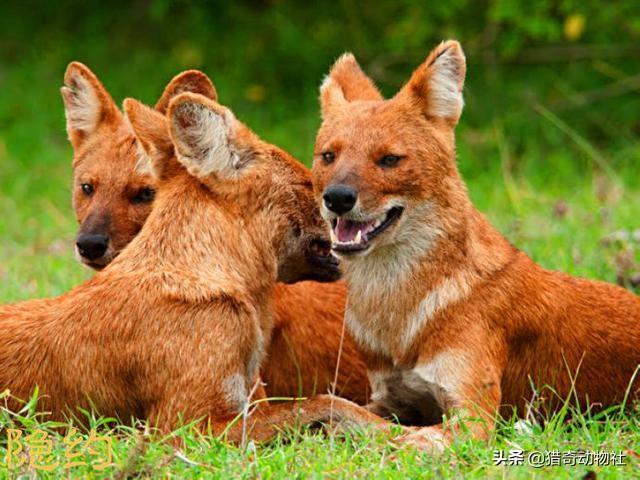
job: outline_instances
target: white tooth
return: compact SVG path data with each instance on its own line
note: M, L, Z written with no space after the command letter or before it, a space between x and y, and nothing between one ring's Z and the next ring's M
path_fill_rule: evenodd
M333 229L331 229L330 232L330 237L331 241L333 244L338 243L338 240L336 235Z
M361 243L362 238L362 234L361 230L358 230L358 232L353 243L357 244Z
M382 223L383 222L379 219L377 219L374 223L374 228L378 228Z

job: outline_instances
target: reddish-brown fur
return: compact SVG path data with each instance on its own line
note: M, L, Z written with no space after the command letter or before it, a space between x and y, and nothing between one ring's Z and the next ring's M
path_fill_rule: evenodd
M169 104L168 123L161 114L132 100L125 101L127 113L160 186L159 196L141 232L110 265L84 284L57 298L30 301L0 308L0 390L9 389L16 398L28 398L36 385L41 389L40 409L58 420L78 407L93 408L107 416L147 418L165 432L180 423L202 418L216 434L222 432L233 418L243 411L249 400L264 398L258 371L272 327L273 291L277 279L295 280L316 272L300 271L299 257L306 254L310 239L322 239L324 229L315 207L309 172L285 152L260 140L225 108L203 96L184 92ZM282 426L330 420L380 424L379 418L349 401L322 395L301 403L272 405L261 403L249 418L249 435L259 441L271 438ZM229 439L239 442L243 429L238 423L229 432ZM168 124L176 150L169 139Z
M341 183L357 191L358 204L340 218L362 225L388 211L391 205L405 208L399 218L356 253L342 253L349 292L346 310L347 324L365 355L372 380L372 409L382 414L394 413L409 423L427 425L441 422L442 411L451 413L453 427L458 419L483 419L470 427L480 437L491 432L495 413L510 414L515 408L521 416L533 394L531 385L552 387L558 396L544 390L545 406L552 409L566 399L584 405L611 405L622 402L628 390L635 399L640 383L630 384L640 361L640 299L622 288L605 283L580 279L543 269L507 241L472 205L455 163L454 128L461 114L465 59L458 42L450 41L437 47L393 99L384 100L350 54L337 61L321 90L323 121L317 137L313 174L316 193L326 219L335 222L337 217L321 200L328 187ZM435 450L449 443L451 430L443 434L441 425L423 428L403 439ZM390 154L401 158L390 166L380 160Z
M74 207L80 226L79 235L86 232L102 233L109 237L111 246L104 258L97 262L83 261L94 268L103 268L136 236L151 211L152 198L145 202L133 202L134 197L144 189L158 190L158 184L149 169L139 164L138 145L132 130L99 80L87 67L74 61L67 69L63 94L67 113L69 134L74 150ZM305 396L328 391L333 384L343 325L343 317L346 289L343 281L330 284L309 281L291 285L278 284L275 289L274 304L275 312L273 334L261 372L269 397ZM345 333L336 392L346 398L362 404L366 403L369 393L365 366L350 335ZM97 92L99 110L109 112L93 129L86 129L79 136L70 110L81 106L69 89L81 87L81 79L87 79L89 87ZM166 112L170 99L182 92L200 93L214 100L218 97L208 77L200 72L192 70L181 73L170 82L154 108L160 112ZM91 196L86 195L81 187L84 182L90 184L94 190Z

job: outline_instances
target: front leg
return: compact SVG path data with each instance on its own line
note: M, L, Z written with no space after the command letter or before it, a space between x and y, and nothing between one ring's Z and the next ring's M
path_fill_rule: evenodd
M339 432L349 431L355 427L366 427L385 432L390 432L391 424L360 406L348 400L329 395L318 395L305 400L296 400L272 404L258 403L245 420L239 419L230 425L226 422L222 422L217 425L217 430L224 432L226 440L236 444L240 444L249 439L259 443L270 441L284 430L304 426L316 426L320 424L328 425Z
M190 391L183 389L176 390L174 395L157 405L150 415L152 421L164 433L168 433L177 426L175 422L179 417L184 420L203 419L200 428L235 444L242 445L249 440L259 443L270 441L284 430L306 426L328 425L331 429L341 432L349 431L355 428L368 427L387 433L391 433L391 424L360 406L348 400L328 395L320 395L306 399L273 403L267 401L263 390L258 387L255 391L247 390L241 406L239 396L233 404L229 404L231 390L210 389L208 396L203 394L192 396ZM224 386L234 382L223 382ZM243 406L250 407L245 410Z
M501 401L501 368L494 358L461 351L446 351L432 357L426 362L419 362L406 378L410 379L407 383L417 389L421 388L427 390L437 400L446 420L435 425L420 428L397 439L399 444L410 444L433 453L440 453L450 445L456 436L467 435L476 439L487 439L495 429L495 421Z

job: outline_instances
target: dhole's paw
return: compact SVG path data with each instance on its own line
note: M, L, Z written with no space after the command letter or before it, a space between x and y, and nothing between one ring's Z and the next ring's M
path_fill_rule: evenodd
M441 428L435 427L424 427L420 428L412 427L412 431L395 439L394 438L394 443L400 447L404 447L406 446L427 452L432 455L441 455L444 451L448 444Z

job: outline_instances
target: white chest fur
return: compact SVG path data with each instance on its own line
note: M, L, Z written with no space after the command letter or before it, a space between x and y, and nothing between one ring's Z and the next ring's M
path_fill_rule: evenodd
M392 357L397 354L402 355L416 340L428 323L439 313L468 297L471 292L475 277L464 270L451 276L445 277L433 288L426 293L420 302L411 309L407 309L396 285L384 289L380 287L374 292L369 288L362 292L356 287L351 288L345 314L347 325L356 341L365 348L388 357Z

